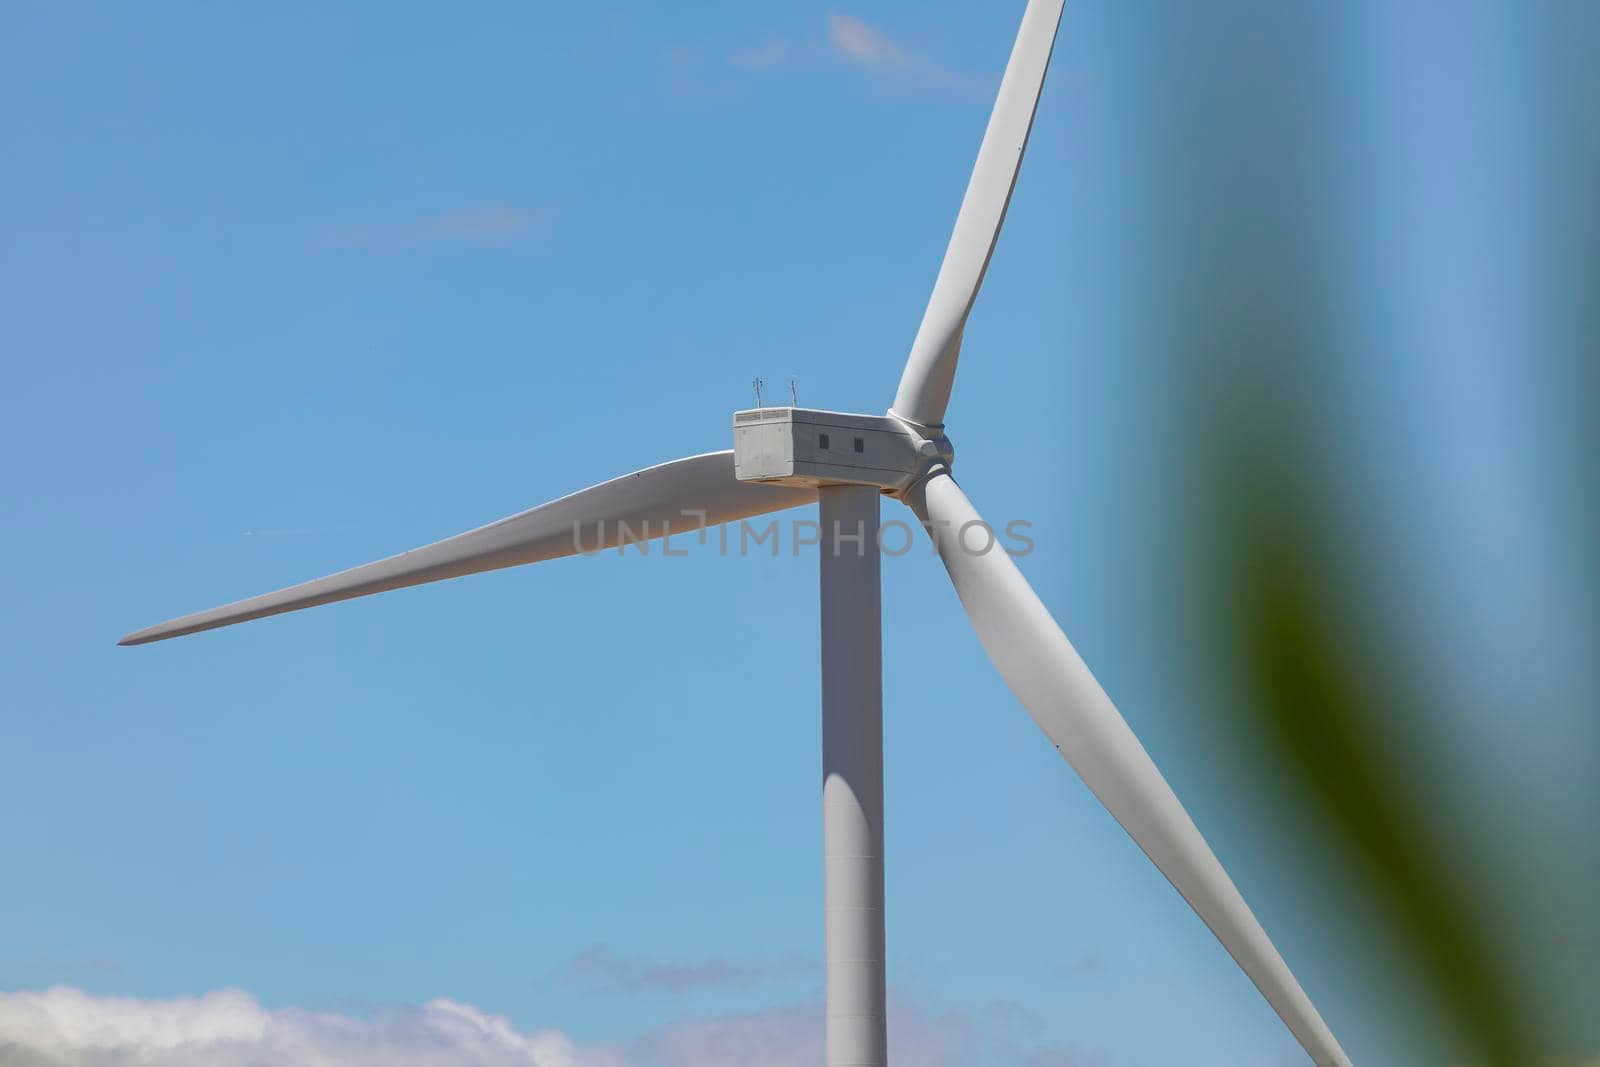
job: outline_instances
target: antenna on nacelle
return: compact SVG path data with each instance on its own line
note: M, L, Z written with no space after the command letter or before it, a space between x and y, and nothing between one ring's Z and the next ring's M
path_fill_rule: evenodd
M799 408L797 392L796 378L791 375L790 387L791 385L791 407Z
M762 402L761 393L764 382L762 378L758 377L753 380L752 384L754 389L756 405L758 409L762 407Z

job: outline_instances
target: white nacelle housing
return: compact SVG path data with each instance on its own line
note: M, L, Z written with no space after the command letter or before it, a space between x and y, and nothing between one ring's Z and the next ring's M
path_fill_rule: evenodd
M735 475L739 480L810 486L848 484L871 485L891 494L910 485L938 452L936 446L915 435L907 425L896 418L797 408L765 408L736 412L734 416Z

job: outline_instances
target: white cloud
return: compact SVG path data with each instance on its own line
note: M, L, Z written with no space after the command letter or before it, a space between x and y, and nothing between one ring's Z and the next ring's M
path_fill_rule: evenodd
M752 70L767 69L781 65L788 58L788 42L780 38L770 40L762 45L741 50L734 53L729 59L734 65Z
M9 1062L9 1054L22 1050L67 1067L406 1067L627 1067L619 1053L605 1048L583 1049L560 1031L519 1032L506 1020L449 1000L382 1010L366 1018L292 1008L274 1012L264 1009L247 993L236 990L215 991L200 997L152 1000L92 996L71 988L57 987L42 993L0 993L0 1062Z
M481 241L512 238L530 230L535 220L523 209L501 204L487 204L442 213L427 221L425 227L432 233L439 236Z
M813 1067L825 1061L824 1016L821 1004L808 1003L780 1006L742 1014L673 1023L642 1038L629 1048L628 1065L635 1067ZM966 1014L958 1011L931 1012L891 993L889 1011L889 1043L893 1060L922 1067L967 1067L976 1062L989 1062L985 1053L997 1051L1000 1045Z
M681 993L704 989L725 988L742 989L773 981L815 978L820 974L820 965L814 960L794 955L748 960L729 960L715 957L701 960L663 962L623 955L605 946L595 946L577 955L566 967L567 974L605 990L617 991Z
M979 88L983 83L952 71L926 57L910 52L884 33L857 17L835 11L827 15L828 41L836 55L878 76L887 76L900 85L921 88L955 89L964 91Z
M781 1005L745 1013L673 1022L624 1045L580 1043L559 1030L520 1031L506 1019L448 999L384 1008L362 1015L294 1008L266 1010L247 992L230 990L164 1000L93 996L72 988L58 987L42 992L0 993L0 1063L22 1067L737 1067L812 1067L823 1060L823 1011L818 1002ZM928 1010L894 995L890 1013L890 1043L898 1061L928 1067L956 1067L982 1061L1051 1065L1081 1061L1054 1058L1061 1050L1020 1046L982 1013Z
M0 993L0 1039L46 1050L103 1049L131 1045L157 1052L194 1044L259 1041L267 1029L269 1017L248 994L235 990L214 991L202 997L152 1001L123 998L95 998L72 988L58 987L43 993Z
M370 249L406 248L432 244L451 244L467 246L501 245L544 237L549 229L550 212L528 210L499 202L489 202L440 212L406 221L396 220L340 227L328 233L328 241L336 247Z
M907 56L895 42L860 19L843 13L831 12L827 17L830 42L836 51L846 57L868 66L904 66L908 61Z

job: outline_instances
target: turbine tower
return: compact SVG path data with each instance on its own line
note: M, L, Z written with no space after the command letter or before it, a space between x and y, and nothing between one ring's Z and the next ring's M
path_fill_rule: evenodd
M119 643L137 645L364 595L622 545L814 503L821 508L820 560L827 1063L832 1067L882 1067L887 1061L885 972L879 513L883 496L908 504L928 533L987 654L1013 693L1071 766L1213 932L1319 1067L1349 1067L1347 1057L1151 759L952 475L954 453L944 426L965 325L1004 220L1053 48L1064 0L1029 0L936 282L888 414L872 415L760 405L733 415L734 448L651 466L426 547L131 633Z

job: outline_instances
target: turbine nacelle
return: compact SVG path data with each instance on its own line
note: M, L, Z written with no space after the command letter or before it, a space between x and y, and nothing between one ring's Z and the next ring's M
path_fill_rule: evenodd
M893 415L871 415L792 407L766 407L734 412L734 470L737 480L815 489L827 485L863 485L878 488L883 494L900 498L937 463L949 464L955 455L947 437Z

